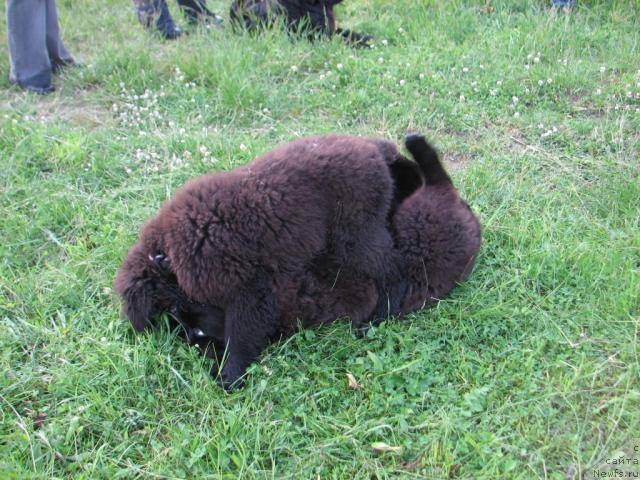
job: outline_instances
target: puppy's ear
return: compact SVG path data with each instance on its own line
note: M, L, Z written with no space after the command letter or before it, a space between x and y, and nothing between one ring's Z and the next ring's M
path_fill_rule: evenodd
M151 325L150 320L156 314L153 299L153 292L147 287L141 286L137 288L130 289L124 297L123 311L131 323L135 330L140 332Z

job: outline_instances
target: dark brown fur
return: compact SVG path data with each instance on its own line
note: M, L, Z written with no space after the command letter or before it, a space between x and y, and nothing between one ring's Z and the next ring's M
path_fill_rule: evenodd
M418 163L401 158L392 165L395 186L397 206L392 215L391 222L403 276L408 280L408 287L403 293L399 308L393 314L407 314L432 304L449 294L456 284L466 279L473 267L481 243L481 230L479 222L469 207L460 197L439 160L437 154L420 135L407 136L407 146ZM377 302L377 292L373 282L362 278L326 257L320 257L296 277L281 278L276 287L281 316L279 322L281 335L293 334L298 326L308 328L344 317L355 319L354 325L364 325L371 316ZM201 345L212 344L207 353L220 355L222 345L217 339L216 325L221 323L220 311L212 307L206 308L197 315L188 314L182 318L191 328L195 328L201 333L191 340Z
M390 166L402 158L391 143L342 135L306 138L283 146L234 171L206 175L189 182L175 194L145 226L138 242L130 251L116 278L115 287L124 300L124 310L136 330L143 330L160 313L174 309L200 321L214 316L202 305L215 305L224 312L224 324L205 325L206 334L214 337L228 352L228 359L221 374L221 382L227 388L238 380L267 344L281 332L282 298L278 298L279 285L304 276L314 261L325 256L355 277L374 282L377 295L373 317L383 317L390 296L394 312L400 309L402 284L387 223L393 199L393 183Z
M351 44L368 47L371 36L336 27L334 5L342 2L342 0L235 0L232 4L230 11L231 22L235 25L239 25L248 30L252 31L261 26L269 26L275 18L279 17L284 19L288 28L292 31L297 33L304 29L310 35L319 34L329 37L333 35L339 35Z
M445 297L459 283L465 280L473 268L481 241L481 225L466 202L462 200L441 163L435 150L419 135L409 135L406 140L406 146L420 166L426 183L404 200L393 217L393 225L396 247L404 261L404 274L409 286L402 300L401 314L410 313Z

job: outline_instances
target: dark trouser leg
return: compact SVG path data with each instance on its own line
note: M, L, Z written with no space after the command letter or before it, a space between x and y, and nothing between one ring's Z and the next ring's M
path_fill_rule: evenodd
M47 11L45 0L7 0L7 9L8 40L10 59L10 80L28 89L41 93L47 93L52 90L51 83L51 65L47 51L46 36L47 23L46 18Z
M54 69L60 66L71 65L75 64L75 60L67 50L60 36L59 25L55 0L45 0L46 6L46 44L49 57L52 65Z

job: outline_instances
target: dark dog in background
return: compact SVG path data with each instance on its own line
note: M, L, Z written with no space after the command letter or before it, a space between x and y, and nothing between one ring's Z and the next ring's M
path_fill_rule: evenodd
M401 157L391 165L395 188L395 206L390 221L402 274L408 282L408 288L401 291L400 306L394 313L406 314L432 304L449 294L456 284L466 279L473 267L481 243L481 228L477 219L467 204L460 197L434 150L421 135L409 135L405 143L416 162ZM277 330L280 336L290 336L300 327L308 328L346 317L350 318L353 324L363 326L371 319L378 300L378 293L374 283L333 261L331 256L323 255L314 259L299 275L274 278L274 287L279 313ZM172 317L181 323L189 344L197 344L210 356L221 362L224 349L224 311L218 307L190 302L186 300L172 308ZM168 275L172 275L169 264L159 261L159 267Z
M386 317L389 305L391 314L399 312L403 286L388 224L394 191L391 165L403 159L393 143L349 136L326 136L306 138L280 147L245 166L232 171L206 175L189 182L175 194L145 226L138 242L130 251L117 275L115 288L124 301L124 311L137 331L150 326L155 316L172 309L203 319L207 335L217 338L229 355L221 373L221 383L228 388L237 381L270 341L277 337L282 310L277 294L278 284L301 277L314 261L324 256L354 276L374 283L377 294L373 317ZM214 305L224 311L224 321L211 322L212 314L204 305Z
M289 30L297 33L303 31L309 34L310 38L318 34L328 37L339 35L349 43L357 46L368 47L372 37L368 35L337 27L335 17L334 6L343 0L234 0L230 10L230 17L233 25L240 26L249 31L253 31L260 27L269 27L275 18L283 18Z

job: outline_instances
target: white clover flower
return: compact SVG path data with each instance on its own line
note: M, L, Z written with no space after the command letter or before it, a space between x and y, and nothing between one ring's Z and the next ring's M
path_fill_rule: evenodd
M241 151L246 151L247 149L246 145L242 144L241 143L239 147Z
M499 79L496 83L497 86L501 86L503 82L500 80Z
M490 91L490 95L493 96L495 96L497 94L497 90L495 89L491 89Z
M552 78L547 78L547 83L550 84L554 81L553 80Z
M337 67L338 70L342 70L343 69L343 65L342 63L338 63L336 67Z
M534 63L538 63L540 62L540 58L538 57L534 57L533 61Z
M515 119L516 118L519 118L520 117L520 113L516 111L514 114Z
M464 95L460 95L459 100L462 102L464 102L466 99Z
M469 68L465 67L464 66L462 70L465 74L466 73L469 71Z
M403 31L405 30L401 27L397 30L401 33L405 32Z
M378 61L378 63L382 64L384 62L384 58L383 57L379 57L377 61Z
M298 67L295 65L291 66L290 68L292 72L296 72L298 71Z
M602 90L599 88L598 88L595 93L597 94L595 95L600 95L602 94Z
M525 70L529 70L530 69L530 65L526 64L527 65L524 65Z
M389 45L388 44L388 41L385 39L383 39L381 43L385 46Z
M527 60L531 60L533 57L533 53L532 55L531 53L527 55Z
M419 77L422 81L425 77L424 73L420 73L419 76Z
M605 73L606 69L606 67L605 66L601 66L600 69L599 68L601 74L604 73Z
M512 101L514 104L518 103L519 100L517 96L512 96Z
M406 83L407 82L403 79L402 78L399 82L400 86L404 86Z
M540 86L544 85L544 81L542 80L538 80L538 85Z

